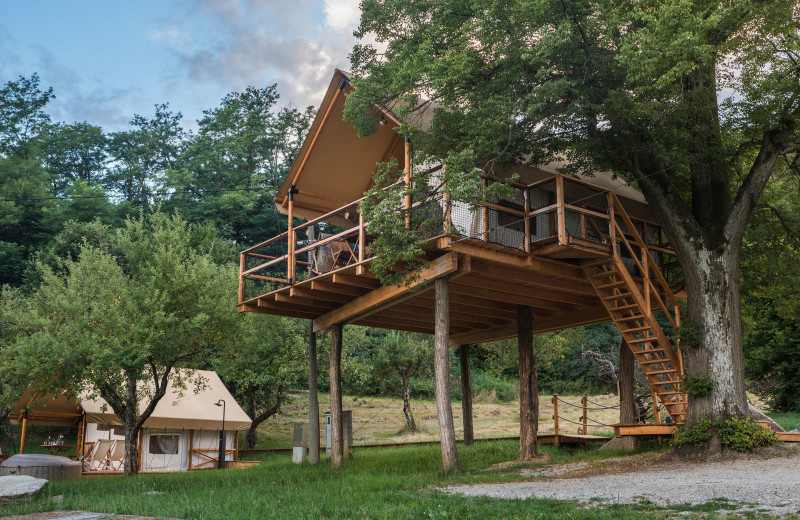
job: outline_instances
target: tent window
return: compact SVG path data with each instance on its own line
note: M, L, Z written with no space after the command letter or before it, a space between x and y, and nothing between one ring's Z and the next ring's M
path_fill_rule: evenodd
M165 455L178 454L178 435L150 435L149 442L149 454L158 454Z

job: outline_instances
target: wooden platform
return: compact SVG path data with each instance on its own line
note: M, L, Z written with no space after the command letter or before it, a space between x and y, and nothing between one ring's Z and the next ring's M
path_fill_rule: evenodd
M672 436L679 425L674 424L614 424L615 435L620 436Z

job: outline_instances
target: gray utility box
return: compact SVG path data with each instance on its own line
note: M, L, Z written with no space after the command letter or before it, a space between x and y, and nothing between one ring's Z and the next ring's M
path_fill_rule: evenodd
M349 457L349 448L352 444L353 440L352 415L352 411L343 411L342 414L344 441L344 456ZM331 455L331 434L332 430L331 421L331 415L328 410L325 414L326 436L326 455L329 459Z

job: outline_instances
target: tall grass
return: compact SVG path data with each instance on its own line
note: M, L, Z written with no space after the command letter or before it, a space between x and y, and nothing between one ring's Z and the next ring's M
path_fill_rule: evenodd
M31 503L0 508L0 517L59 509L190 519L319 519L323 518L450 519L478 518L485 519L564 519L633 519L666 518L669 514L653 510L642 512L640 506L616 506L608 510L586 509L574 503L540 499L512 500L454 496L438 492L434 487L456 483L517 480L521 477L514 471L486 470L492 464L515 459L518 454L518 443L509 441L493 441L459 448L462 472L455 476L443 475L439 445L358 451L342 470L331 470L324 461L319 466L291 465L290 455L273 455L264 457L260 466L252 468L156 475L140 475L134 478L110 477L47 484L41 496ZM594 459L617 455L593 450L547 449L555 462ZM52 500L56 495L64 495L59 501Z

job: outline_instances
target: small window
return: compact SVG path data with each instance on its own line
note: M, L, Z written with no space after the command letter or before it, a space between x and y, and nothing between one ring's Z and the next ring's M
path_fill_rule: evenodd
M178 454L178 443L179 435L150 435L149 442L149 453L152 454L171 455Z

